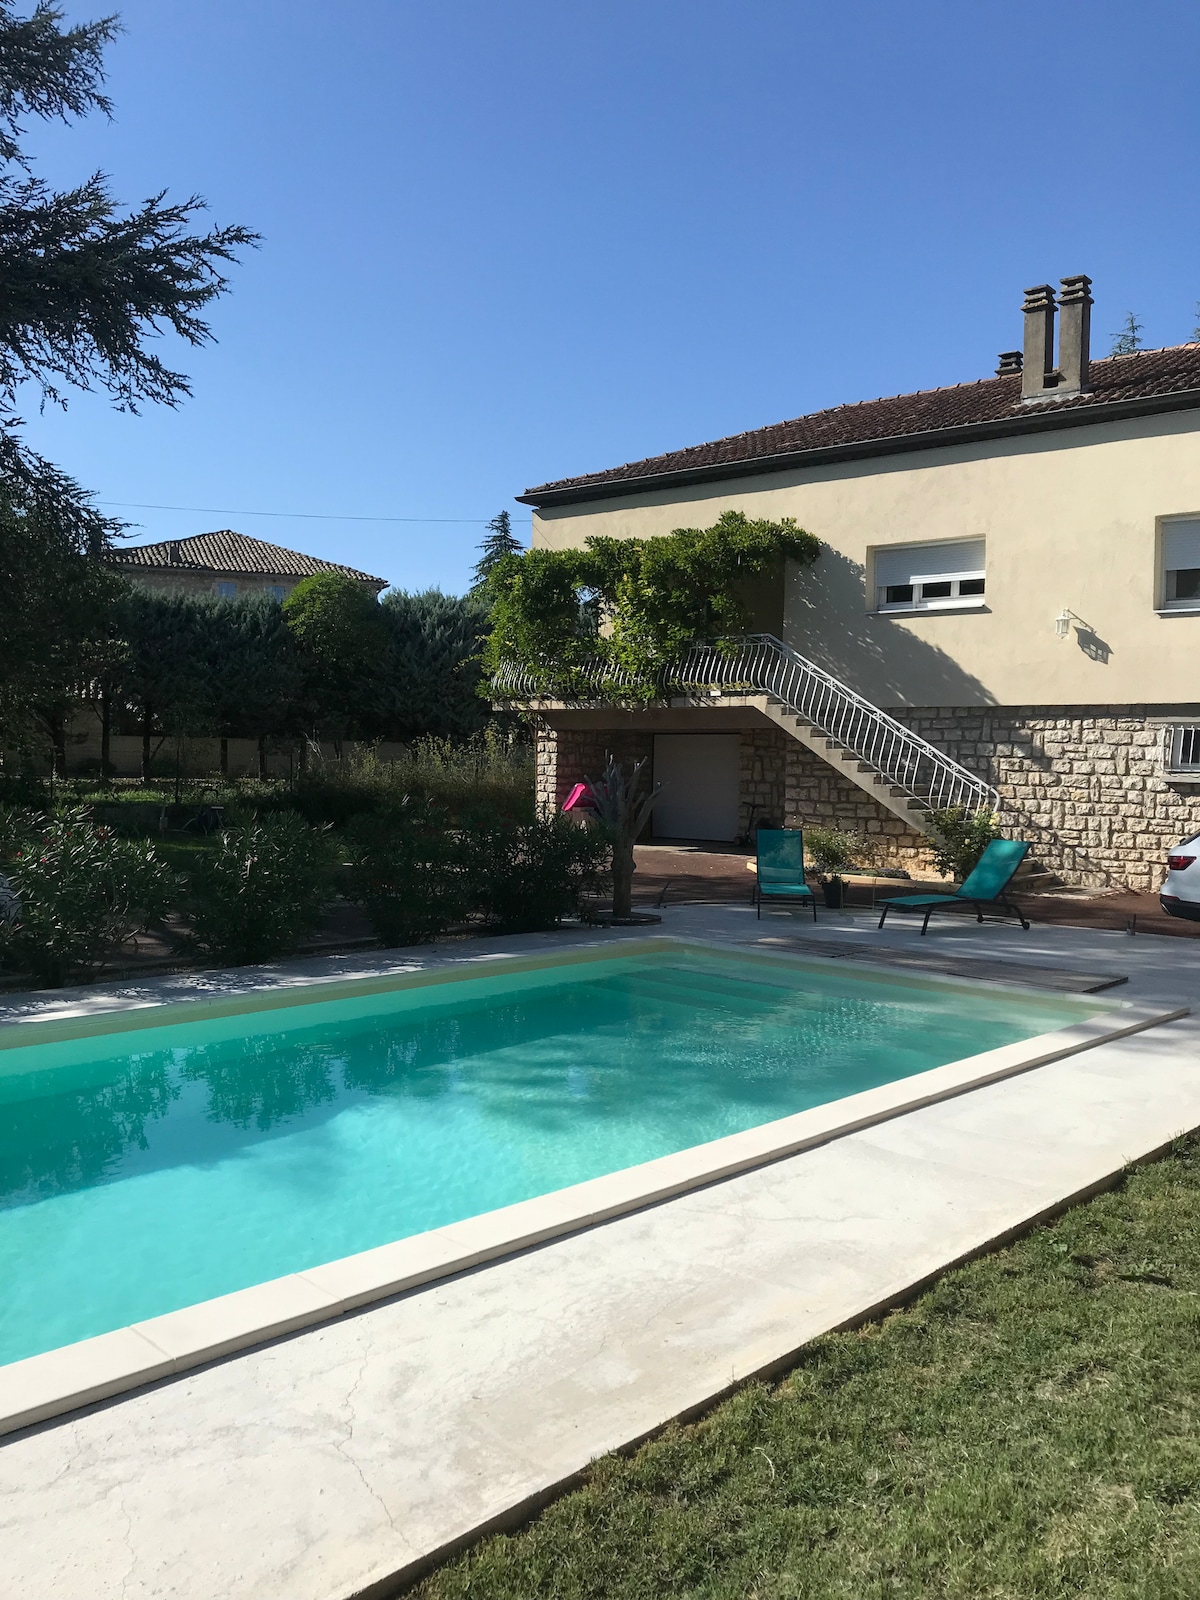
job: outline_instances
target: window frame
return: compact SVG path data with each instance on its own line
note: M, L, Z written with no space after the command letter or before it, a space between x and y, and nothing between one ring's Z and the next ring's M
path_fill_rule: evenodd
M1170 778L1200 782L1200 723L1172 723L1164 726L1164 775ZM1185 753L1195 758L1191 760L1183 760Z
M874 594L873 610L879 614L910 614L940 611L966 611L987 609L986 541L975 538L941 542L946 551L965 544L984 544L985 565L979 568L918 572L912 573L910 585L887 584L877 581L879 556L909 548L934 549L917 541L874 547L870 553ZM886 597L889 589L911 587L914 595L910 600L890 601ZM950 594L925 598L924 589L933 584L950 584ZM976 593L961 594L961 584L970 582L982 585Z
M1200 513L1188 513L1177 513L1157 518L1155 602L1155 610L1160 615L1200 614L1200 594L1194 597L1176 598L1170 596L1172 575L1179 572L1200 570L1195 567L1167 567L1167 552L1168 532L1172 527L1181 523L1200 523Z
M237 598L238 586L235 580L222 580L218 579L215 586L217 597L221 599L232 599Z

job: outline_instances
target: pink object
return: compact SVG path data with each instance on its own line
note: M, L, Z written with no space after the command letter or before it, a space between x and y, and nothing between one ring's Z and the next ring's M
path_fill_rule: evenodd
M593 809L593 803L586 784L580 781L572 789L563 804L562 808L563 812L568 812L578 809Z

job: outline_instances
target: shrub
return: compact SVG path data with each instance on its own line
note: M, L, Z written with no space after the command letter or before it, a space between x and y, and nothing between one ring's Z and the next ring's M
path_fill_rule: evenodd
M961 883L977 865L989 843L1000 837L999 821L995 814L986 811L970 812L962 805L931 811L930 816L935 845L933 856L934 864L940 872L951 875Z
M363 908L381 945L391 946L425 942L466 918L469 907L469 888L460 841L448 831L446 810L421 799L404 796L398 806L384 812L356 817L346 829L348 897Z
M351 754L340 760L316 760L299 776L291 794L280 792L273 803L279 807L293 807L314 824L327 823L343 828L356 815L392 812L407 796L444 807L453 825L468 811L483 809L515 821L532 820L534 812L533 752L529 746L491 726L469 740L424 738L395 760L384 760L373 752Z
M319 923L331 891L330 851L323 830L314 830L297 814L282 812L227 829L220 836L215 850L198 862L193 877L193 935L199 947L219 961L240 964L258 962L288 952Z
M0 949L6 958L31 971L36 980L55 987L98 965L110 950L163 916L180 888L176 875L148 843L120 838L109 829L93 827L86 809L73 809L57 817L9 812L0 817L0 851L5 861L5 874L17 901L10 918L0 923Z
M804 831L804 843L806 858L821 878L837 878L841 871L849 867L862 847L860 839L852 832L826 827L813 827Z
M491 816L475 814L464 829L463 843L474 903L486 919L507 931L519 932L551 928L565 917L578 912L583 894L599 892L606 877L613 844L606 830L583 827L562 815L515 824Z

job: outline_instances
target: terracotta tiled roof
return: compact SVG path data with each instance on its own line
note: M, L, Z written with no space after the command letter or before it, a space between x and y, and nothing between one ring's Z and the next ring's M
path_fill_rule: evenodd
M884 454L960 441L974 434L985 437L1038 431L1124 415L1200 406L1200 342L1092 361L1088 391L1070 398L1023 404L1019 372L943 388L840 406L762 428L603 471L544 484L517 498L535 505L569 500L599 498L603 492L626 493L664 483L716 478L803 465L805 457L829 458Z
M200 572L232 576L264 576L299 578L329 572L345 575L382 590L388 582L347 566L307 555L229 530L218 530L181 539L115 549L108 558L109 563L123 567Z

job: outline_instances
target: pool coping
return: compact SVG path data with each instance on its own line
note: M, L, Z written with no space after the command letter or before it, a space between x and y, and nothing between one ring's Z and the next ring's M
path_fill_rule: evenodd
M1068 1001L1094 1013L1078 1022L628 1168L237 1291L0 1367L0 1435L8 1434L436 1282L753 1170L866 1128L1189 1014L1189 1006L1170 1008L1090 997ZM597 951L630 954L640 948L717 950L737 955L724 940L661 936L577 946L548 959L546 952L406 971L373 978L345 979L197 1001L166 1002L70 1018L25 1019L0 1026L0 1049L17 1043L14 1035L36 1027L39 1040L162 1025L162 1010L181 1022L180 1011L204 1017L316 1002L349 991L364 994L460 978L502 965L511 971L597 958ZM1010 1001L1023 995L1045 1007L1068 1002L1006 984L903 973L887 975L863 962L755 950L753 958L786 966L858 972L872 983L892 979L898 987L994 993Z

